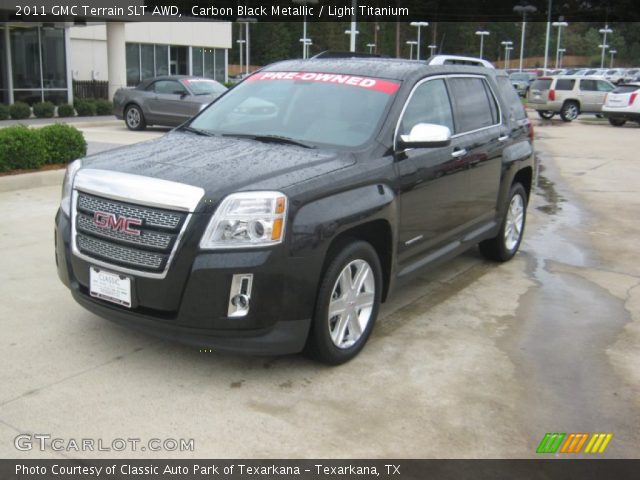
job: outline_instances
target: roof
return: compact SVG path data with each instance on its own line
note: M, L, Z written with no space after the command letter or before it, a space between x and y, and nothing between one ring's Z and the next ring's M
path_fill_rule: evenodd
M337 58L313 59L305 60L288 60L275 63L265 67L262 71L277 71L316 72L366 76L401 81L415 74L422 73L479 73L486 74L496 70L482 67L463 65L430 65L425 61L383 58Z
M182 75L162 75L144 80L138 84L136 88L145 88L153 82L159 80L173 80L175 81L187 79L199 79L215 81L205 77L198 76Z

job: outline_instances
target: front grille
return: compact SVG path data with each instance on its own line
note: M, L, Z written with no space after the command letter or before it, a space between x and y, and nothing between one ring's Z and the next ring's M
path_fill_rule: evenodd
M187 216L187 213L142 206L100 197L78 191L77 205L75 215L76 246L79 252L89 257L115 265L137 270L156 273L161 272L166 268L172 251L175 249L178 236ZM135 219L132 229L139 231L139 235L128 233L122 228L124 219ZM101 212L101 218L110 218L111 222L101 227L94 219L95 212Z

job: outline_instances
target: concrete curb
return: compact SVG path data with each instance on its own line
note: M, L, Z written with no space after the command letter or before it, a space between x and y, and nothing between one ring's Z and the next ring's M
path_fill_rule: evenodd
M64 178L65 168L40 172L32 172L28 173L4 176L0 177L0 193L50 186L61 186Z

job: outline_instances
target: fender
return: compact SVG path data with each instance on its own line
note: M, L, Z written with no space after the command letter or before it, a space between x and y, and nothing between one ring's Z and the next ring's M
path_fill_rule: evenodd
M398 216L397 211L399 207L395 193L389 186L379 183L360 187L315 200L303 206L298 210L292 223L291 234L291 255L299 256L325 255L332 240L338 235L350 229L369 222L382 219L388 222L391 227L392 235L392 246L396 244Z

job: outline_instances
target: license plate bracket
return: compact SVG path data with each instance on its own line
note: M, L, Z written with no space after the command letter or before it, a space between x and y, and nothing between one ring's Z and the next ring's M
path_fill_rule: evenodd
M131 277L118 273L108 271L94 266L90 266L90 286L89 290L92 297L100 299L126 307L131 309Z

